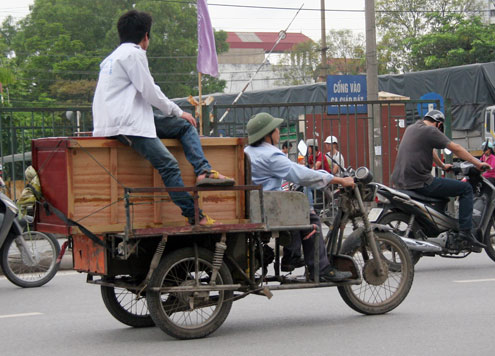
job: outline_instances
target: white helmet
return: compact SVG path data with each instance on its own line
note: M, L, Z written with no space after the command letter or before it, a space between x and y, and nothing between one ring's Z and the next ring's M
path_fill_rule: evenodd
M334 143L337 144L338 144L338 139L334 136L328 136L325 140L324 142L330 144Z

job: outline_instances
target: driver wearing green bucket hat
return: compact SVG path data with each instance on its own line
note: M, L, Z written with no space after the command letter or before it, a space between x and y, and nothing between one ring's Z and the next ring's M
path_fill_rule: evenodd
M251 171L253 183L262 185L264 191L281 191L282 180L286 180L300 185L318 189L323 188L329 184L340 184L346 187L355 185L353 179L349 177L343 178L336 177L325 171L316 171L303 166L289 160L277 146L280 140L280 133L278 128L284 120L279 118L275 118L268 113L262 112L253 116L247 124L248 141L249 145L244 150L251 160ZM313 278L315 238L319 238L319 255L320 281L341 281L351 277L351 273L338 270L330 265L325 249L321 229L321 223L318 217L313 211L310 215L310 222L319 226L318 233L304 240L306 232L300 231L292 232L291 246L286 251L293 256L300 256L301 244L304 252L304 261L309 271L310 278ZM297 265L297 261L292 264Z
M248 142L250 145L260 140L268 135L282 124L284 120L279 118L275 118L269 114L262 112L252 117L249 121L247 125L248 138Z

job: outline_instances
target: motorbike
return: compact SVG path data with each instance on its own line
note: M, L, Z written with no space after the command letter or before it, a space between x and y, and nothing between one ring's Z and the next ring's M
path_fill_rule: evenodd
M384 207L371 209L369 219L388 226L396 233L401 236L411 251L414 264L423 256L438 256L452 258L464 258L473 252L481 252L482 248L472 246L466 242L458 239L459 225L457 218L448 212L449 198L435 198L424 196L413 191L398 190L379 184L377 195L378 201ZM495 228L495 187L470 163L464 162L453 167L453 172L457 175L462 175L464 180L470 183L474 191L473 212L473 233L477 240L486 245L485 251L491 259L495 261L495 235L492 229Z
M33 231L31 228L34 218L29 215L21 215L18 206L6 195L0 191L0 266L7 279L17 286L25 288L36 287L42 286L51 280L55 275L58 270L60 262L56 260L60 252L60 247L57 239L52 235L48 235L38 231ZM5 183L0 176L0 188L5 188Z

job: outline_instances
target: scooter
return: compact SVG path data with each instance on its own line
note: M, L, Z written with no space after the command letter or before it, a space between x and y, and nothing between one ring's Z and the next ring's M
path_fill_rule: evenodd
M423 256L437 256L453 258L463 258L474 252L480 253L482 248L473 246L465 241L458 239L459 227L459 221L447 211L448 198L441 199L424 196L413 191L397 190L380 184L377 193L378 202L382 207L370 209L369 216L370 221L389 226L396 233L400 235L412 253L414 264ZM495 261L495 230L491 230L495 227L495 187L470 163L464 162L457 166L451 168L456 175L461 174L464 180L470 183L474 191L473 222L473 233L476 239L486 245L485 251L491 259Z
M32 225L34 218L28 215L20 216L18 206L6 195L0 191L0 266L7 279L16 285L25 288L42 286L48 282L55 276L60 264L57 260L60 252L60 246L57 240L54 236L31 230L30 226ZM5 183L0 176L0 188L5 188Z

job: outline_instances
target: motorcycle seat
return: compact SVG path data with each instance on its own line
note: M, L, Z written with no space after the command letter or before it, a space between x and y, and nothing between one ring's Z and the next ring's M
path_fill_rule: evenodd
M448 197L442 198L431 197L420 194L412 190L409 190L397 189L401 192L408 195L409 196L413 199L422 201L423 202L434 204L445 204L449 202L449 198Z

